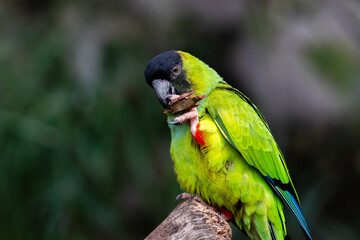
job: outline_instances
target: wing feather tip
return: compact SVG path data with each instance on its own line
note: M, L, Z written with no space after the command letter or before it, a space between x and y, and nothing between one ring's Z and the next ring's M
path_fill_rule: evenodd
M310 230L302 213L299 205L297 201L293 195L288 191L287 190L283 190L278 186L277 186L275 182L271 177L267 176L266 175L266 179L273 189L281 199L287 206L295 216L297 220L307 239L312 240L312 238Z

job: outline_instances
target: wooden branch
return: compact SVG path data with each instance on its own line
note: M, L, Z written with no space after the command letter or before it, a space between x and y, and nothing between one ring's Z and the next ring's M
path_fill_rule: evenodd
M232 232L228 223L220 216L212 210L207 208L207 206L193 199L190 199L178 205L162 223L145 238L145 240L166 239L223 239L230 240L232 236Z

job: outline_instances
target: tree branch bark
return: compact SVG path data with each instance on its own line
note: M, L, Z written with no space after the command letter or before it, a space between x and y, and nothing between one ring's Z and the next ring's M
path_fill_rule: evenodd
M208 209L207 206L193 199L189 199L177 206L164 221L145 238L145 240L166 239L170 240L175 239L222 239L230 240L232 236L232 232L228 223L220 216L212 210Z

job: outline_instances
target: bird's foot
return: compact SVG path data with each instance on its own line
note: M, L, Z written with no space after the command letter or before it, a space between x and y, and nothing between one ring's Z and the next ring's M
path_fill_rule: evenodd
M180 194L176 197L175 203L179 203L180 200L184 200L191 199L195 200L199 202L205 206L209 209L215 212L223 218L224 218L224 220L228 222L233 220L233 216L231 212L229 211L224 207L216 208L205 203L199 196L195 194L190 194L185 192Z
M204 204L205 206L205 204L199 196L195 194L192 194L184 192L178 195L177 196L175 200L176 204L177 204L182 200L193 199L199 202Z
M170 97L170 101L169 104L175 103L176 102L182 99L186 98L195 92L192 91L191 92L185 93L181 95L174 94Z
M198 112L196 108L197 107L193 107L187 112L177 117L172 121L169 121L170 124L179 125L185 122L185 121L190 120L190 125L191 123L191 122L195 122L195 120L197 124L198 120Z
M189 112L185 113L180 116L175 118L173 121L169 121L168 123L176 125L179 125L188 120L189 120L190 128L191 133L193 137L201 146L204 145L205 145L202 132L198 129L200 127L199 123L198 112L196 108L197 107L193 107Z

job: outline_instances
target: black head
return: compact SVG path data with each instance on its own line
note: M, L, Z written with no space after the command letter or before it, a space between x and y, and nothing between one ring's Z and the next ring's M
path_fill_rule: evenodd
M180 54L175 51L168 51L158 55L151 60L147 66L144 73L146 81L151 87L151 82L155 79L162 79L170 81L171 77L171 71L174 66L179 65L182 69L182 60Z
M147 66L144 73L146 82L152 87L153 87L160 102L162 106L166 108L170 100L171 95L176 94L182 94L190 90L190 83L186 79L186 73L183 69L183 62L181 56L178 52L174 51L169 51L160 54L151 60Z

